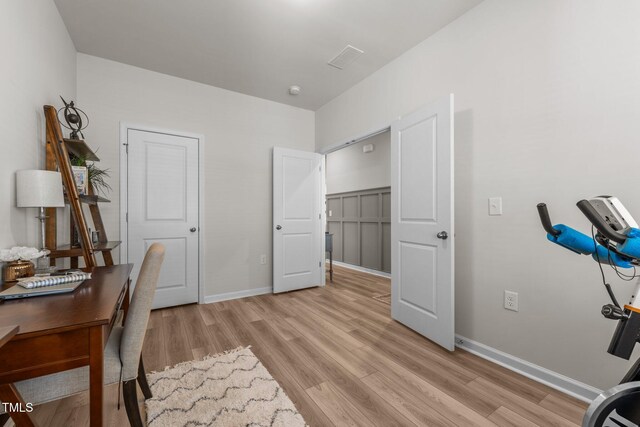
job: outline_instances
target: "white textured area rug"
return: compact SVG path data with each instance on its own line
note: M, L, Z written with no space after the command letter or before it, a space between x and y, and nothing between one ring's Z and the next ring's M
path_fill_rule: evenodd
M154 397L146 401L147 424L151 427L176 426L306 426L304 420L284 391L249 348L240 348L223 354L208 357L202 360L182 363L163 371L147 374L148 381Z

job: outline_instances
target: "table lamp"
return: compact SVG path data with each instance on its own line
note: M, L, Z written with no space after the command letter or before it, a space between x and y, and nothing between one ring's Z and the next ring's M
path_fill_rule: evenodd
M22 170L16 172L16 183L17 207L36 207L40 209L39 215L36 218L40 219L41 227L41 248L45 249L45 221L46 217L44 208L64 207L64 199L61 174L59 172L42 170Z

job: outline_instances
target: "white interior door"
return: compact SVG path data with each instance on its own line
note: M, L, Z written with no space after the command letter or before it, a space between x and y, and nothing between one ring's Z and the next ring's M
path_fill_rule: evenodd
M166 249L165 257L156 291L153 308L181 305L198 301L199 240L199 202L198 159L199 139L147 131L127 129L128 152L127 163L128 187L127 192L128 221L127 226L127 261L134 264L132 279L134 284L148 247L155 242L163 244Z
M391 128L391 195L392 199L391 216L392 266L392 317L449 350L454 351L454 208L453 165L453 94L392 123Z
M324 274L324 250L322 194L322 155L315 153L274 147L273 154L273 281L274 293L306 288L321 285Z

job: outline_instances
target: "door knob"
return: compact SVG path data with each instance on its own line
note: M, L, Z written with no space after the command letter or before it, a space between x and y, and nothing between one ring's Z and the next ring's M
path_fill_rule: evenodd
M440 239L445 240L448 238L448 233L445 231L441 231L435 236Z
M191 229L190 227L190 232L192 232L192 233L197 231L197 228L196 227L192 227Z
M282 229L281 225L277 225L276 228L276 230L281 230Z

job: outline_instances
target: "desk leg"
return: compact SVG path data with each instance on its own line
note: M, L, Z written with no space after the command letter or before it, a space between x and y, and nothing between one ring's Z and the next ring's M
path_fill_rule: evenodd
M18 403L22 408L26 408L26 404L13 384L2 384L0 387L0 401L10 403ZM35 423L32 421L27 412L11 412L9 415L17 427L35 427Z
M90 329L89 345L90 373L90 427L102 427L103 423L103 394L104 384L103 371L104 347L103 326L95 326Z

